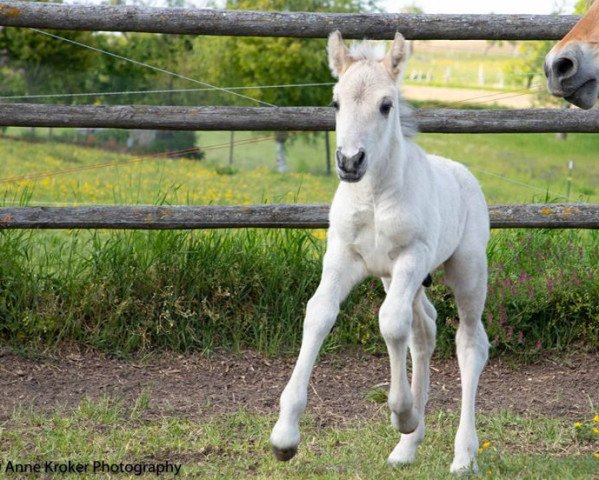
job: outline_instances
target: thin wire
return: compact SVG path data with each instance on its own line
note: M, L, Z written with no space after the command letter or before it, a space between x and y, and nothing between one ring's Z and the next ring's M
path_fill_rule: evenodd
M505 176L479 168L475 167L469 166L470 169L491 176L498 178L510 183L538 191L549 194L552 196L557 197L568 198L564 195L560 194L556 194L548 190L525 183Z
M170 158L200 151L210 151L228 147L231 143L227 143L211 145L203 147L193 147L186 149L177 151L163 152L138 157L131 160L120 162L107 162L96 164L88 165L61 170L45 172L40 172L26 175L4 178L0 179L0 184L9 183L13 183L25 180L34 180L66 174L117 166L139 163L151 160L160 160ZM246 145L276 138L273 135L250 139L244 139L234 142L235 145Z
M69 97L77 97L111 95L148 94L179 93L187 93L211 91L215 88L198 88L196 89L174 89L152 90L140 90L113 92L72 93L52 94L26 95L0 96L0 100L21 99L54 98ZM291 88L309 87L322 86L331 86L335 83L330 82L326 83L317 83L295 84L278 85L254 86L242 87L244 86L224 87L227 91L235 90L262 89Z
M266 102L220 87L179 74L174 72L142 62L135 60L95 47L41 30L34 28L30 28L32 31L69 43L98 52L122 60L163 73L185 80L208 87L215 90L221 91L271 107L276 107L276 105Z
M504 98L512 98L512 96L503 97L512 94L518 93L518 95L512 95L515 96L527 95L530 94L535 93L540 85L537 85L532 88L525 88L505 91L503 92L497 92L459 100L452 102L457 104L471 101L489 97L499 97L497 98L492 98L478 103L483 103L492 101L501 100Z

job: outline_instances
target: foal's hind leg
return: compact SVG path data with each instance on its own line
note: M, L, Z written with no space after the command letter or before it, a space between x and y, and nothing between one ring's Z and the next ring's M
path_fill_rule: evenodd
M454 458L450 469L452 473L463 473L476 472L478 468L476 462L478 447L478 441L475 425L475 399L481 372L487 360L489 344L481 319L486 296L487 282L487 262L485 252L467 251L462 253L458 252L446 263L446 277L449 285L454 292L459 314L459 325L456 337L457 356L460 369L462 391L460 420L455 442Z
M428 398L430 362L435 346L436 326L436 311L427 298L424 289L420 289L414 302L414 314L412 326L412 333L410 339L410 352L412 360L412 378L411 389L414 401L414 407L419 415L418 427L413 433L401 435L400 441L388 458L390 464L408 464L414 461L417 448L424 438L425 430L424 416L425 408Z

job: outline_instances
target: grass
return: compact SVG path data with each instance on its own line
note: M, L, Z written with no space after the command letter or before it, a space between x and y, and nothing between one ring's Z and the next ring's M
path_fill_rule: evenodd
M498 55L491 52L485 55L482 50L478 51L461 48L460 42L452 42L452 46L444 47L432 45L428 42L416 42L415 49L409 60L406 75L406 83L448 87L497 89L512 88L522 88L524 78L509 74L510 66L514 64L515 58L508 55ZM419 81L411 79L414 74L427 77ZM451 47L455 45L456 51ZM455 61L458 56L460 61Z
M370 421L352 421L341 427L319 427L316 419L308 415L302 421L302 441L299 455L289 463L277 463L269 452L268 436L276 418L243 411L224 416L200 420L170 417L145 417L142 400L132 407L109 397L99 401L84 401L72 412L57 410L50 414L38 411L19 410L0 427L0 438L3 446L0 461L4 466L9 462L32 463L52 460L57 463L69 460L92 466L94 461L113 463L158 463L167 461L182 465L180 477L185 478L243 478L282 479L379 478L434 479L451 478L449 471L458 416L448 412L437 412L427 416L427 435L414 465L394 470L385 464L385 459L398 440L398 435L389 424L386 413L382 412ZM592 453L596 443L579 439L571 422L545 417L522 417L506 411L478 416L478 431L482 449L479 457L480 477L502 479L589 479L595 474L598 461ZM85 474L65 478L97 478L97 475ZM135 475L119 475L119 478L135 478Z
M337 184L337 178L325 176L324 140L322 136L299 134L288 146L290 174L282 175L274 172L274 143L271 139L234 148L234 169L227 170L229 132L206 132L200 134L198 144L206 149L206 161L157 158L147 159L58 143L28 143L0 138L0 157L2 161L0 198L8 202L19 202L26 189L31 202L117 203L130 204L150 203L193 204L233 204L297 202L301 203L330 202ZM480 181L489 203L504 203L529 202L533 196L565 200L568 161L574 161L571 200L599 202L599 169L595 153L599 147L599 137L595 135L570 134L567 141L561 141L551 134L455 135L423 134L416 138L427 151L460 161L469 166ZM62 171L75 168L83 170L58 175L9 182L1 180L43 172ZM235 140L255 140L269 135L237 132ZM111 166L89 169L89 167L105 163ZM223 146L216 149L209 149L210 144Z
M305 304L318 285L324 244L319 231L291 230L243 230L198 232L94 232L74 231L61 235L52 232L0 231L0 310L2 339L14 345L57 346L64 340L87 344L116 355L156 348L189 351L253 348L270 354L293 353L298 347ZM489 249L490 266L489 291L485 320L495 353L507 350L531 356L546 348L562 349L578 341L598 347L599 285L596 278L599 255L598 232L522 231L495 233ZM385 295L379 280L369 279L356 288L343 307L338 323L325 348L329 350L357 344L372 352L385 351L378 330L377 311ZM452 298L437 274L429 293L439 312L437 351L442 356L452 355L457 316Z
M0 231L0 337L13 345L55 346L66 340L80 342L117 355L157 348L181 351L252 348L271 354L296 351L305 304L319 281L325 231L242 230L210 232L28 231ZM2 184L5 202L160 203L192 203L329 202L337 180L310 172L280 175L267 168L266 150L273 144L256 144L239 151L235 166L240 171L216 173L226 165L225 150L209 151L207 161L153 159L139 163L139 158L57 143L29 143L0 138L3 178L39 172L117 162L110 167ZM484 319L496 353L508 350L532 356L544 348L562 348L582 340L593 347L599 345L598 287L599 243L596 232L556 231L494 232L489 249L491 288ZM567 143L546 135L464 136L422 135L421 142L431 150L464 159L470 166L509 175L520 181L557 189L562 179L557 165L572 157L586 176L574 180L573 195L597 198L598 170L593 154L599 140L594 136L572 136ZM338 325L326 346L328 350L358 343L370 351L384 351L378 330L377 312L384 296L380 283L371 278L356 289L344 306ZM439 277L430 292L439 312L438 353L451 356L456 324L455 306ZM480 176L490 202L530 201L531 190L490 175ZM317 141L307 144L298 140L289 147L293 170L317 168ZM199 139L219 144L223 134L216 132ZM542 181L538 172L547 173Z

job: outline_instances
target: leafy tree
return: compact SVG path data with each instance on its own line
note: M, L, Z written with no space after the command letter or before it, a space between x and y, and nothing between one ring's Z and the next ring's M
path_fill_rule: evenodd
M575 5L574 10L574 14L578 14L580 15L585 14L594 2L596 0L578 0L578 1Z
M0 31L0 47L6 58L6 67L10 68L15 74L21 75L23 80L21 93L28 95L39 93L79 93L85 90L85 76L93 68L94 56L93 52L73 44L61 41L30 29L18 28L5 28ZM64 38L88 44L92 38L91 32L49 31ZM69 76L64 74L70 72Z
M402 7L400 10L401 13L412 14L424 14L424 9L417 5L418 4L413 3L413 4Z

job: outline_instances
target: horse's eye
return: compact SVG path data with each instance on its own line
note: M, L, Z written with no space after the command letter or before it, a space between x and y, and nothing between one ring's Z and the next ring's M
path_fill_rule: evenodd
M332 107L337 111L339 110L339 103L335 100L333 100L330 105Z
M390 112L390 111L393 106L392 102L388 101L384 101L381 105L380 108L380 112L385 116L387 116Z

